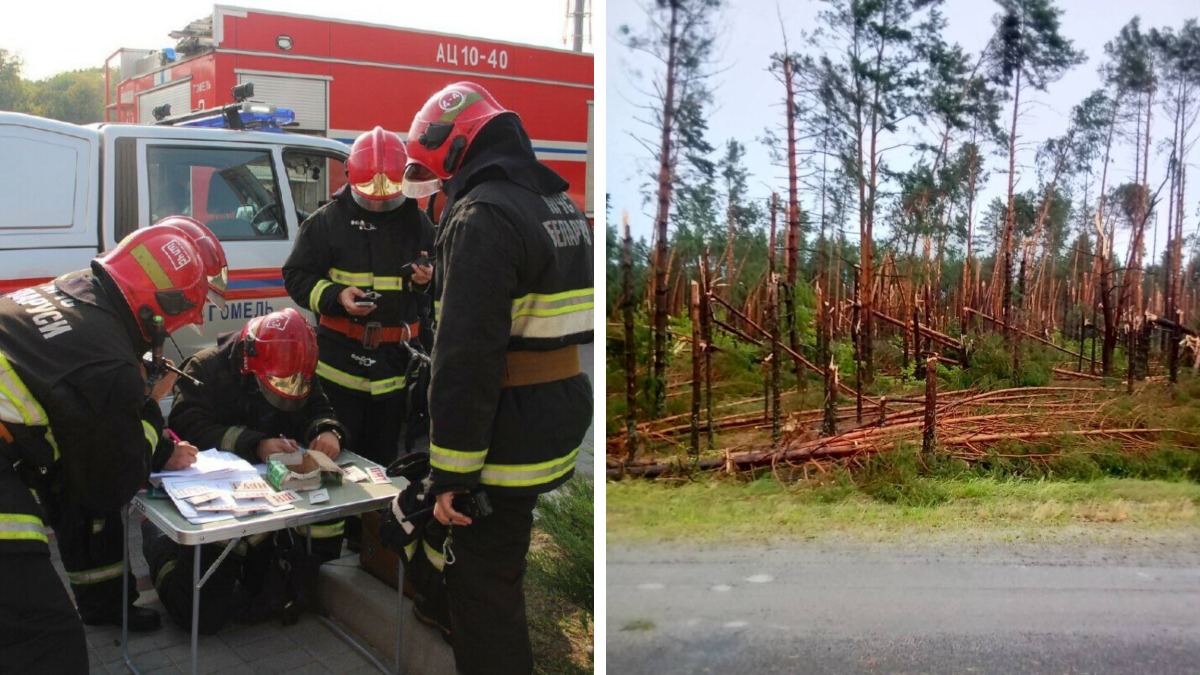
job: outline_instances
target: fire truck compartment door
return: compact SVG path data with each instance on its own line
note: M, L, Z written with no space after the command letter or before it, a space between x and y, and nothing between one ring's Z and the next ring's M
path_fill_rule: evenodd
M253 82L255 91L254 100L294 110L297 130L326 132L328 128L328 96L327 79L314 77L269 75L252 72L238 71L238 84Z
M152 112L154 108L166 103L170 104L170 116L176 116L191 112L191 100L190 76L180 80L148 90L138 95L138 122L142 124L153 124L155 120Z
M84 260L95 254L98 244L97 224L99 204L99 133L92 128L16 113L0 113L0 250L88 248L90 252ZM32 270L14 269L11 265L23 266L20 257L0 267L0 277L45 276Z

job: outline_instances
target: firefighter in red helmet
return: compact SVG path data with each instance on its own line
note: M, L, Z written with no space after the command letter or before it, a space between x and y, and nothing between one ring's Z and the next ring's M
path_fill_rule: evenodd
M232 452L254 463L264 462L273 454L298 451L299 446L337 458L345 435L315 373L318 359L317 338L312 328L296 309L289 308L251 319L240 331L220 335L216 347L202 350L184 362L182 369L204 385L200 386L188 378L179 378L168 423L173 431L196 445ZM248 538L227 557L202 587L198 631L205 634L215 633L231 618L253 619L279 604L261 594L275 587L264 583L276 538L263 535ZM172 619L184 629L191 629L193 548L178 545L148 521L142 524L144 553L159 596ZM313 551L322 561L336 558L340 552L342 537L318 535L343 529L341 520L313 525ZM208 569L221 555L224 545L206 545L201 551L202 564ZM247 605L236 607L234 588L240 579Z
M434 517L451 528L444 549L444 572L452 622L457 669L462 673L530 673L534 668L525 617L522 584L536 498L572 477L578 452L592 417L591 383L580 368L578 345L592 341L593 296L591 227L567 193L568 183L537 159L518 115L502 107L481 85L460 81L434 94L416 115L409 133L405 193L417 197L439 189L447 195L434 249L439 268L434 287L438 310L429 398L431 425L431 493L437 495ZM492 514L473 519L459 504L480 504L479 492L488 495Z
M407 158L404 144L396 133L378 127L356 138L346 165L348 183L303 223L295 246L283 268L285 287L293 300L317 314L320 355L316 373L347 432L346 447L384 466L396 458L405 388L409 378L410 353L401 343L417 343L426 306L432 308L426 292L433 270L424 258L433 247L433 225L425 214L400 192Z
M148 475L150 457L161 444L163 421L158 403L170 390L176 377L169 372L149 379L141 357L172 330L201 322L208 282L199 250L178 228L151 226L131 233L112 251L94 260L90 269L67 274L47 283L0 296L0 493L0 664L14 672L87 673L88 659L82 624L50 562L45 524L53 526L84 622L119 623L122 603L136 600L135 584L130 584L131 597L121 598L122 525L109 516L129 502ZM159 623L157 613L132 606L131 621L143 629ZM95 559L110 561L97 568Z

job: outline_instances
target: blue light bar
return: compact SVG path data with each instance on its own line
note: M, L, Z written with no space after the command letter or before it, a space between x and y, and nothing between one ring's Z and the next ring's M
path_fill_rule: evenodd
M284 133L282 127L295 122L295 114L293 110L284 108L278 108L261 104L247 104L237 112L245 129ZM204 128L229 128L228 121L223 113L217 112L211 115L177 123L177 126Z

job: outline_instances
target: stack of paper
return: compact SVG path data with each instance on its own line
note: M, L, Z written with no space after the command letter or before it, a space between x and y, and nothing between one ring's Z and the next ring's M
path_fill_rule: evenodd
M151 475L152 481L159 481L181 514L191 523L200 524L261 513L275 512L293 508L292 503L300 500L299 495L291 491L277 492L264 480L254 466L233 454L212 449L198 453L196 463L186 470L161 472Z

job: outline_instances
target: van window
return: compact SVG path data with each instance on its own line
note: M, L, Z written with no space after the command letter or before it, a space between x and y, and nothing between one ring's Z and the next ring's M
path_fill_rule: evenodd
M306 150L289 149L284 152L283 156L296 209L298 222L302 222L318 208L329 200L331 195L346 182L344 162L340 158Z
M169 215L188 215L205 224L221 240L287 239L287 232L280 205L279 190L269 150L257 150L151 146L147 151L151 224Z

